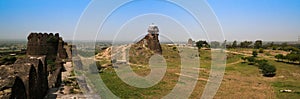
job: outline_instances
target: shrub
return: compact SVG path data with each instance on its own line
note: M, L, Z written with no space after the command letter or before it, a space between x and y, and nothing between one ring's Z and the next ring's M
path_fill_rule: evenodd
M256 60L255 61L255 57L247 57L247 61L249 62L249 65L253 65Z
M259 69L262 69L262 65L263 66L268 64L268 61L264 59L262 60L256 60L256 62L258 65Z
M257 57L258 54L256 50L255 49L252 53L253 57Z
M264 49L260 48L259 51L259 53L264 53Z
M281 61L279 60L284 59L284 55L282 54L279 54L275 55L275 58L278 60L276 61Z
M241 58L245 63L247 59L247 57L241 57Z
M99 72L99 73L103 72L103 71L105 67L102 67L101 62L100 61L96 61L96 65Z
M2 57L0 60L0 65L7 65L12 64L18 59L16 57L12 56L5 56L7 57Z
M272 65L265 63L267 64L263 64L260 66L263 74L263 76L268 77L274 77L276 74L276 67Z
M172 47L173 51L177 51L177 47L173 47L173 49Z
M50 60L45 61L47 62L47 66L50 67L50 72L52 72L56 70L55 63L54 61L49 59Z

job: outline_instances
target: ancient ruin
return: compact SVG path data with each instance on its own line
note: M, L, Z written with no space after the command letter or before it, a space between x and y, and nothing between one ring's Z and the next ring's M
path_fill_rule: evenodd
M161 54L162 54L162 51L160 43L158 38L159 34L159 32L158 34L159 30L158 26L157 26L153 24L149 26L148 29L148 34L142 39L138 42L136 43L142 45L143 45L143 46L148 48L156 53Z
M163 55L162 54L162 49L158 38L159 34L158 33L159 31L158 26L157 26L153 24L148 27L148 34L146 34L146 36L136 43L131 45L129 53L129 62L133 64L137 64L148 65L148 62L152 55L157 54ZM142 57L144 58L141 58Z
M49 88L58 87L61 83L61 72L64 70L63 67L65 60L68 56L64 47L64 45L67 45L59 35L57 32L56 34L50 33L51 34L45 33L31 33L28 37L27 49L26 57L20 58L13 64L8 66L0 66L0 98L3 99L10 99L8 98L15 99L43 99L47 93Z

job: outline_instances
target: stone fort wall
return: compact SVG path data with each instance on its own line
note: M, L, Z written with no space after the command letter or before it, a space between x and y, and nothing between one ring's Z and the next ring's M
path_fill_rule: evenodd
M31 33L28 37L27 50L26 57L17 59L17 60L14 64L7 66L0 66L0 99L39 99L43 99L47 93L49 89L53 87L58 87L62 81L61 80L61 73L63 70L63 59L66 59L68 57L66 51L64 47L65 43L58 33L55 34L51 33ZM50 64L55 68L49 68ZM49 64L49 60L54 62Z

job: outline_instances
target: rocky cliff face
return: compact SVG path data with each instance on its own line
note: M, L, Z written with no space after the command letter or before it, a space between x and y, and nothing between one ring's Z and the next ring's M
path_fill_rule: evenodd
M45 34L39 33L32 33L28 36L27 51L27 57L18 59L13 65L0 67L0 99L9 99L7 98L16 99L43 99L47 92L49 88L56 87L61 84L61 74L63 66L63 61L61 60L68 57L64 48L65 43L63 42L62 38L60 38L58 33L54 35L51 32L50 34L44 33Z

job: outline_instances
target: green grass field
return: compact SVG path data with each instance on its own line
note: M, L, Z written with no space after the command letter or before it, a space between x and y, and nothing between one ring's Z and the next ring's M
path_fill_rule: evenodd
M282 98L296 99L300 98L300 66L277 62L272 58L265 58L264 53L259 56L259 58L268 60L270 64L274 65L277 69L277 73L275 77L263 77L260 71L257 67L253 65L249 65L241 60L242 55L238 54L227 53L227 64L225 74L221 85L219 89L214 98L259 98L259 99L266 98L273 98L284 99ZM100 73L101 78L109 90L114 94L121 98L161 98L168 94L172 90L176 83L180 83L185 84L182 82L178 82L179 75L176 75L176 73L180 73L180 60L179 63L177 59L181 57L173 57L180 52L180 47L177 52L177 50L173 50L173 46L163 45L163 55L167 63L167 71L164 77L159 83L154 86L147 88L137 88L129 85L123 82L116 74L113 68L108 68L102 73ZM201 79L197 81L196 87L189 98L200 98L204 89L207 80L210 72L211 56L210 50L200 50L200 69L194 69L200 71L199 76ZM131 66L136 73L142 75L147 75L147 73L142 73L148 68L144 69L143 67ZM252 49L230 49L230 51L240 52L247 51L252 51ZM187 57L193 58L197 58L199 54L195 53L188 53L191 54ZM283 93L279 91L285 89L289 89L294 92L288 93ZM189 49L190 51L195 50L197 51L197 49ZM265 57L270 57L269 55Z

